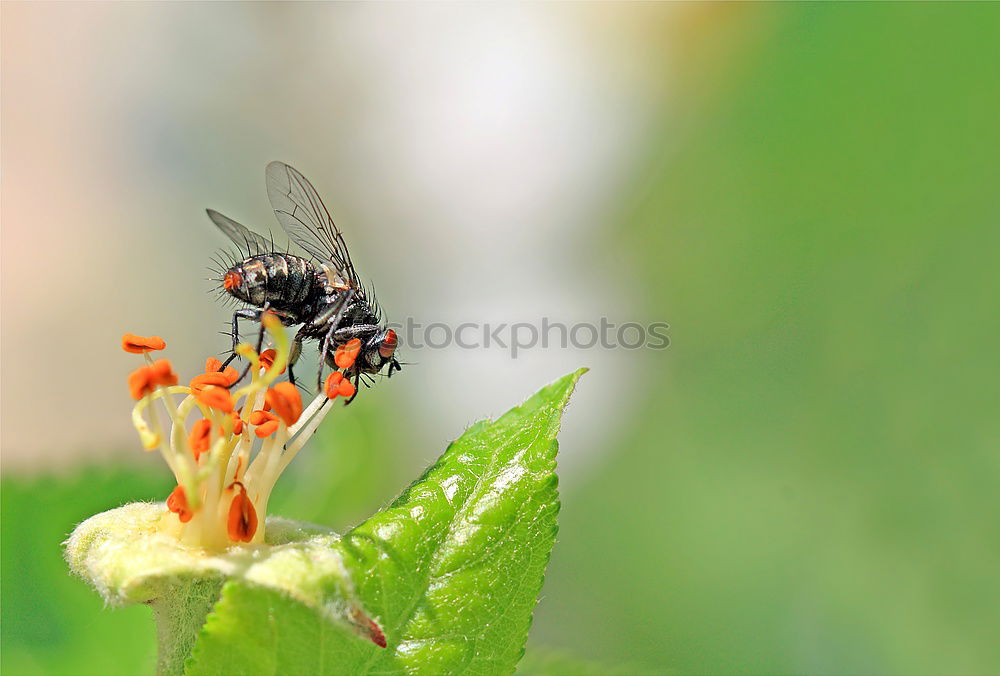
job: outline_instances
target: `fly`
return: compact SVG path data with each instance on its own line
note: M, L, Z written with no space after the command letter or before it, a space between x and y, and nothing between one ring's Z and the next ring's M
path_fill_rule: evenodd
M276 160L266 167L266 186L269 199L278 221L289 237L307 256L278 251L272 241L214 210L207 209L208 216L238 247L246 249L247 258L228 267L221 279L224 291L249 306L233 313L231 329L233 352L222 367L236 358L235 347L240 341L238 323L240 319L259 321L264 312L272 312L287 326L301 325L293 339L288 370L290 382L295 383L293 367L300 355L303 341L313 338L321 343L317 389L321 390L324 364L336 370L335 356L337 349L356 339L357 358L344 372L344 378L353 379L356 389L363 375L368 380L385 369L388 377L402 368L395 356L398 339L396 332L381 322L381 312L372 292L363 288L344 239L312 184L298 170ZM258 338L258 353L263 339L262 328Z

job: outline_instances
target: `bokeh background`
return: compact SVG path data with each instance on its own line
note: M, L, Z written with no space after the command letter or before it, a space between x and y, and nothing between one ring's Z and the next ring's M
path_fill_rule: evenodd
M269 160L284 159L312 179L347 235L363 274L376 281L388 315L423 321L668 321L672 343L666 351L534 349L514 360L505 350L407 350L408 369L336 414L279 485L272 511L345 529L388 501L474 419L498 415L543 384L583 364L591 367L566 415L560 452L563 502L560 534L533 628L524 672L984 674L1000 672L1000 429L997 352L1000 232L1000 4L641 4L477 5L431 4L2 4L2 666L5 674L132 674L153 669L154 629L147 608L107 610L61 561L60 542L85 516L136 499L163 498L171 488L166 470L142 453L130 427L126 375L135 363L117 347L123 331L165 336L170 359L186 374L225 348L226 311L211 295L205 267L224 241L203 215L208 205L263 231L272 224L262 172Z

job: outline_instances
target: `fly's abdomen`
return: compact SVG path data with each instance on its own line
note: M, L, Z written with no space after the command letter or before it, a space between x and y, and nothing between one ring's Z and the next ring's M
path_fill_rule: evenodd
M237 296L255 306L262 306L267 303L276 308L287 308L301 304L309 298L315 276L312 264L306 259L290 254L271 253L258 255L247 259L233 269L242 277L239 289L228 289Z

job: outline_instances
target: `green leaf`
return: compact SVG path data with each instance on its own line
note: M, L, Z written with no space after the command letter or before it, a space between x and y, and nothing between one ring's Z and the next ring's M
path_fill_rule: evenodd
M186 671L192 675L270 673L382 673L419 672L512 673L522 653L554 539L559 505L555 470L556 440L561 413L583 369L550 385L496 421L476 423L450 445L442 457L388 507L348 533L331 547L341 558L321 584L328 592L321 604L313 605L244 581L227 582L219 602L203 628ZM385 648L376 645L384 635Z

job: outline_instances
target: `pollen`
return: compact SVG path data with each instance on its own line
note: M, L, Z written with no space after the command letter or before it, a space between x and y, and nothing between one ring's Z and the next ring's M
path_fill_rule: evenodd
M232 541L249 543L253 538L257 530L258 520L255 507L247 495L243 484L235 481L233 485L241 491L234 496L229 509L227 523L228 536Z
M122 348L127 352L139 354L147 353L153 351L163 350L166 346L165 340L157 336L145 337L127 333L122 336Z
M337 347L334 360L337 366L342 369L349 369L355 362L360 352L361 346L361 342L359 338L354 338L343 345Z
M334 371L328 377L325 384L325 393L328 399L335 399L338 395L347 398L353 397L356 392L356 386L339 371Z
M223 286L225 290L230 291L240 286L243 282L242 275L234 270L230 270L224 275Z

